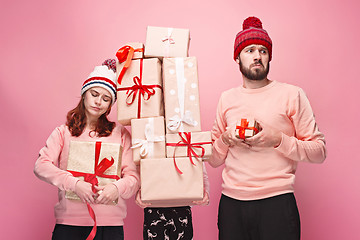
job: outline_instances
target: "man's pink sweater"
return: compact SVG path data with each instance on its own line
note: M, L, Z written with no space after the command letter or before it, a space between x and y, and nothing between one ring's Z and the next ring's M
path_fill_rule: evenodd
M123 146L121 174L121 179L114 182L119 192L118 204L114 205L92 204L91 205L95 213L98 226L105 226L124 225L123 221L126 216L126 204L124 199L128 199L135 194L139 186L139 177L132 157L131 140L129 132L122 126L117 124L110 136L106 137L89 137L89 130L85 130L83 134L78 137L73 137L65 125L56 128L52 133L46 142L46 145L40 150L39 157L35 164L34 172L39 178L59 188L58 198L58 202L55 206L55 213L56 223L60 224L84 226L92 226L94 223L88 212L86 204L80 201L69 200L64 197L66 190L75 191L75 184L79 180L66 171L69 151L69 143L71 140L93 142L97 141L113 143L119 143Z
M256 89L247 89L242 86L225 91L221 96L218 105L215 122L212 130L213 146L213 154L208 163L214 167L225 164L222 174L223 184L223 194L238 200L252 200L261 199L294 191L293 186L298 162L307 162L320 163L325 160L326 154L324 135L318 129L309 101L301 88L287 84L274 81L264 87ZM278 130L282 133L282 139L280 145L275 148L252 147L248 148L235 146L229 148L219 136L229 127L234 127L240 118L253 118L269 126Z

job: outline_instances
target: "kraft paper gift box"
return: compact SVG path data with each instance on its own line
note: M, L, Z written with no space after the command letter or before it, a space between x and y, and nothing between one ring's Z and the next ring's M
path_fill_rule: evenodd
M209 158L212 152L212 146L211 131L206 131L204 132L181 132L173 134L166 134L166 156L169 158L174 157L185 157L189 156L198 157L202 158L204 160Z
M144 52L145 57L157 57L161 59L164 57L188 57L188 53L190 38L190 33L189 29L172 28L160 27L148 26L147 28L145 48L145 54Z
M182 175L175 169L173 158L149 159L142 159L140 164L141 186L141 200L146 203L152 203L151 207L165 207L186 206L193 205L192 201L202 200L204 188L203 187L203 163L194 159L195 166L191 163L188 157L183 158L176 158L177 167L182 171Z
M140 118L162 116L164 115L161 70L161 65L159 59L155 58L145 59L132 60L131 64L124 74L121 84L117 83L117 94L118 116L118 121L124 125L130 125L131 119ZM125 63L117 64L117 75L118 77Z
M257 121L253 119L242 119L237 122L235 132L235 136L240 139L244 139L250 137L251 137L258 133L259 129L259 125Z
M67 165L67 170L74 176L85 181L90 181L84 176L88 175L90 178L95 176L95 181L98 180L98 186L104 186L110 183L118 180L121 176L121 164L122 148L120 144L116 143L92 142L70 141L68 162ZM78 196L72 191L68 191L64 194L67 199L80 200Z
M197 64L197 61L195 57L190 57L186 58L163 58L163 80L165 108L166 129L166 133L187 132L197 132L201 131L200 116L200 107Z
M164 116L151 118L133 119L131 121L132 143L133 157L135 164L140 164L140 159L149 158L166 158L165 147L165 137Z
M124 62L127 58L130 53L131 56L132 54L131 59L140 59L144 57L143 55L144 53L144 44L140 42L130 42L121 47L116 54L117 57L119 61Z

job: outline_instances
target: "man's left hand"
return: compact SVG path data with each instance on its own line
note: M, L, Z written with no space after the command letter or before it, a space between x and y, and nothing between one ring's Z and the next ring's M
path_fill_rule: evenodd
M259 122L260 127L262 130L258 133L252 137L247 138L243 141L250 146L259 147L276 147L280 145L282 138L282 133L278 130Z

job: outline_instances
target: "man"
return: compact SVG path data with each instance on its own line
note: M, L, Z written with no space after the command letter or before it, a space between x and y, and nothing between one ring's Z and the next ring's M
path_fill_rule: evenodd
M212 131L213 143L213 154L208 163L214 167L225 164L222 176L222 194L219 206L218 219L219 239L224 240L234 239L239 240L300 240L300 221L293 187L296 169L298 162L305 162L322 163L326 157L325 141L324 136L318 128L309 102L302 88L268 79L269 66L272 56L272 42L268 34L262 27L261 21L255 17L248 17L243 24L243 30L236 35L234 50L234 60L238 63L243 79L243 85L226 91L220 97L215 121ZM255 136L243 139L235 138L235 128L237 121L243 118L253 118L260 124L261 130Z

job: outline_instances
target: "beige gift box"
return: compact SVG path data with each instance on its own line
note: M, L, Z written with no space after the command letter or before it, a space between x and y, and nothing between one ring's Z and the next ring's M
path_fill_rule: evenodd
M259 125L257 121L253 119L242 119L238 121L237 122L235 132L235 136L240 139L243 139L254 136L260 129L259 130Z
M164 116L159 117L148 118L136 119L131 119L132 144L133 154L134 163L139 164L141 159L146 158L166 158L165 149L165 137Z
M181 132L173 134L166 134L166 156L169 158L174 156L177 157L195 156L196 155L204 160L210 157L212 150L212 146L211 131L206 131L204 132ZM190 145L191 150L188 149Z
M192 201L198 201L203 199L203 193L204 189L203 184L203 162L193 159L195 165L192 165L188 157L184 158L176 158L176 163L178 167L184 174L179 174L175 168L173 158L149 159L142 159L140 164L141 172L141 200L145 203L152 203L151 207L165 207L186 206L193 205Z
M162 116L164 115L162 86L161 69L161 65L159 59L155 58L145 59L132 60L131 64L125 73L120 86L119 82L117 88L118 121L124 125L130 125L131 119L140 118ZM117 76L119 75L125 63L117 64Z
M188 53L190 38L190 33L189 29L158 27L148 26L147 28L145 48L145 54L144 52L145 57L156 57L160 58L167 57L188 57Z
M140 42L133 42L125 44L125 46L129 46L133 48L135 50L132 59L140 59L144 57L144 44Z
M195 57L190 57L186 58L163 58L163 79L164 93L165 109L166 129L166 133L187 132L197 132L201 131L200 114L200 107L197 64L197 61Z
M98 182L98 186L104 186L112 182L116 181L118 180L110 177L114 177L116 175L118 179L121 177L121 164L122 148L120 144L114 143L92 142L70 141L69 150L69 155L67 165L67 171L69 171L76 177L82 180L86 180L82 175L87 174L91 174L96 175ZM101 174L95 174L95 168L97 168L99 173L104 165L103 165L106 161L106 159L110 161L113 159L114 163L109 167ZM80 200L80 199L73 191L68 191L64 194L67 199ZM97 160L96 158L96 148L100 154ZM102 177L98 176L101 175Z

